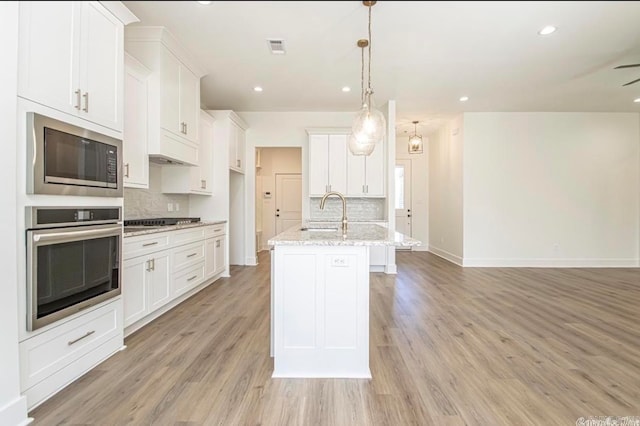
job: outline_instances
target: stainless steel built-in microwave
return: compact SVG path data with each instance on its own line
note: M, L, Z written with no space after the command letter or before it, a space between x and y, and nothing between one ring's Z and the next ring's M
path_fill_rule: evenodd
M40 194L113 197L123 197L122 168L122 141L114 138L29 111L27 118L27 193Z

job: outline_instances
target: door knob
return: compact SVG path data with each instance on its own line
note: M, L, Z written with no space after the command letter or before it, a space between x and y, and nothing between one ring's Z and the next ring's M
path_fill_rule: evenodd
M410 218L412 216L410 214L406 216Z
M281 215L277 214L276 213L276 217L279 217Z

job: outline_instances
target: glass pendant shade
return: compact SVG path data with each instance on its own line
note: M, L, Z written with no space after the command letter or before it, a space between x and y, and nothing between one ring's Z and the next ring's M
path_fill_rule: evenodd
M377 144L382 142L384 137L386 122L383 114L372 106L370 94L367 100L363 105L362 108L358 113L352 125L352 133L356 138L360 144Z
M366 140L362 142L359 141L355 134L351 133L349 137L349 150L353 155L358 156L367 156L371 154L374 150L376 145L375 143L370 143Z

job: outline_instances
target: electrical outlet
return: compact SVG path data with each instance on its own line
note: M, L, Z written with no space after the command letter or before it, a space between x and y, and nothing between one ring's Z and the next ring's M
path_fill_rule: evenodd
M175 210L176 212L180 210L180 206L179 203L175 203Z
M333 256L331 259L331 266L336 267L347 267L349 266L349 262L347 258L348 257L340 256Z
M167 210L168 212L172 212L173 210L173 203L167 203Z

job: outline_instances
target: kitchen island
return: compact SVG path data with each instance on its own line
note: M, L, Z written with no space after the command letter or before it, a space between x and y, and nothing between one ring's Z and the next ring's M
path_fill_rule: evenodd
M369 359L369 247L374 246L412 246L421 245L418 241L376 224L349 224L346 234L335 224L304 223L301 227L292 228L269 240L268 244L273 247L272 256L272 354L274 358L274 377L337 378L370 378Z

